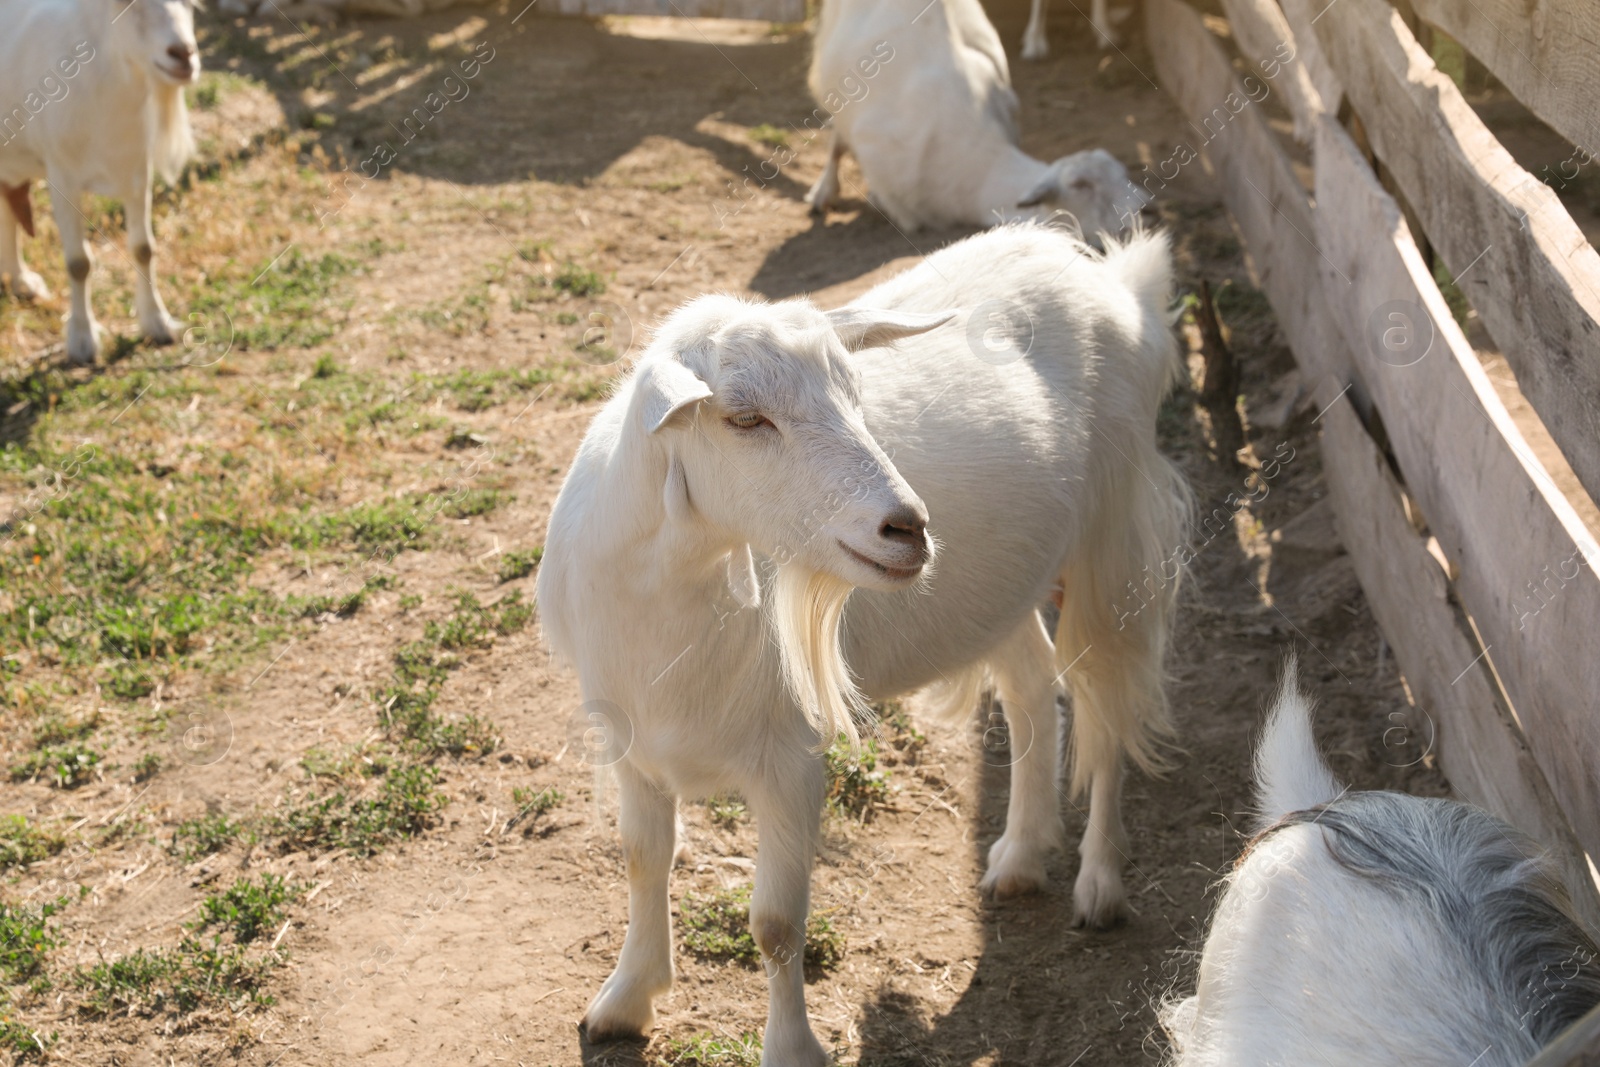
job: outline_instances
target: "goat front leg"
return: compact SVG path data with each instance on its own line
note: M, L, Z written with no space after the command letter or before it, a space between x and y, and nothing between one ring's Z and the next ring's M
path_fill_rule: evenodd
M813 213L821 214L836 200L839 194L840 183L838 174L839 164L847 147L835 127L830 127L829 136L828 158L822 174L806 195L806 202Z
M1049 49L1045 23L1047 0L1032 0L1030 16L1023 38L1022 58L1026 60L1040 60L1048 57Z
M824 1067L830 1060L810 1028L804 1001L805 929L808 915L809 883L825 790L825 768L820 756L800 750L793 761L777 768L751 796L758 820L758 853L750 917L752 935L762 954L769 981L769 1010L761 1061L762 1067Z
M623 761L615 765L619 786L619 825L630 891L629 924L616 968L590 1003L581 1025L591 1041L642 1036L654 1023L653 999L669 990L673 980L668 879L676 844L676 800Z
M1097 43L1100 50L1107 50L1115 47L1116 39L1107 8L1107 0L1092 0L1091 9L1091 22L1097 38Z
M47 300L51 294L39 275L28 269L22 257L20 243L22 226L15 206L20 203L24 212L28 211L29 188L27 183L16 187L9 187L0 182L0 198L6 202L0 205L0 274L8 278L11 290L20 300Z
M157 345L167 345L173 343L181 331L179 325L168 313L155 286L153 265L154 241L151 220L151 190L149 181L144 181L133 194L125 198L128 249L134 260L136 272L135 293L136 308L141 331L148 340Z
M83 364L93 363L99 351L100 336L104 331L94 318L91 306L89 281L91 262L85 239L86 219L81 206L82 196L60 176L52 174L49 179L53 213L60 233L70 285L70 309L66 324L66 353L71 362Z
M1011 780L1005 832L991 847L982 889L1000 898L1042 889L1046 882L1045 859L1049 852L1060 846L1063 836L1057 781L1059 766L1058 716L1056 711L1053 646L1036 611L990 658L1004 712L1009 744L1007 751Z

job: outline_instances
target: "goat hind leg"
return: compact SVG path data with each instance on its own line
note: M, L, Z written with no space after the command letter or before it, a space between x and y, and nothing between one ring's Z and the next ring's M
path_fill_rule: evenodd
M1057 786L1059 762L1058 721L1056 710L1053 648L1037 611L989 658L1006 719L1011 777L1006 826L1003 834L991 847L981 889L999 898L1042 889L1046 881L1045 856L1061 844L1063 833Z
M810 753L797 753L802 757L789 766L776 768L751 798L757 815L759 843L750 917L751 933L762 954L769 980L769 1010L763 1045L761 1067L825 1067L830 1059L810 1029L804 1001L804 959L810 873L816 846L825 789L825 771L821 758Z
M670 989L673 978L668 880L675 850L676 800L623 762L616 765L620 803L619 822L630 892L629 922L617 966L591 1002L581 1024L591 1041L643 1035L654 1022L653 998Z
M17 298L24 300L47 300L51 294L41 277L27 267L22 257L20 243L22 229L11 202L13 197L20 195L25 205L28 192L27 186L9 187L0 184L0 190L6 203L0 203L0 273L9 279L10 288Z
M1023 38L1022 58L1026 60L1040 60L1048 57L1049 51L1048 41L1045 25L1046 9L1048 0L1032 0L1030 16Z
M812 212L820 214L838 197L840 184L838 175L839 163L847 147L840 136L836 128L830 127L829 134L830 138L827 161L823 173L808 192L805 199Z

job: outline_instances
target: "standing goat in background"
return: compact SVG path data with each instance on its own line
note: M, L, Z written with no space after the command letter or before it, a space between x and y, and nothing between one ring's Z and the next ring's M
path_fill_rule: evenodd
M1196 995L1165 1008L1162 1020L1177 1050L1171 1067L1250 1067L1285 1064L1394 1065L1418 1067L1519 1067L1600 1000L1600 950L1574 916L1567 890L1538 844L1485 812L1462 803L1386 792L1350 793L1336 782L1314 747L1310 702L1298 692L1292 660L1256 756L1261 829L1230 876L1204 947Z
M124 204L128 248L136 266L135 299L141 332L155 344L172 344L180 328L168 314L153 282L152 175L174 181L193 149L183 89L197 80L200 68L190 0L0 0L0 106L11 109L0 115L0 190L7 204L0 206L0 270L20 298L43 299L49 295L41 279L22 261L18 230L34 234L28 187L39 177L46 180L70 278L71 308L66 324L66 353L73 362L94 362L102 330L93 317L88 280L92 266L85 238L84 194L93 193L119 198Z
M1189 496L1180 474L1155 448L1156 413L1177 361L1166 315L1171 262L1165 237L1139 236L1100 255L1061 231L1021 224L949 246L844 308L824 314L804 299L772 304L703 296L675 312L587 432L552 512L537 590L551 649L576 665L586 707L603 706L614 723L604 758L617 771L631 915L617 968L588 1007L585 1026L593 1039L640 1034L653 1023L653 1002L673 981L668 876L675 849L675 801L733 788L745 796L758 820L759 847L749 923L768 966L771 996L762 1063L816 1067L828 1061L805 1016L802 965L810 879L827 779L822 752L840 731L853 739L862 696L880 699L938 683L959 694L992 677L1006 714L1014 763L1005 833L991 847L984 887L1002 895L1042 887L1047 853L1060 844L1056 691L1063 680L1074 698L1072 788L1091 797L1074 897L1076 921L1102 927L1121 915L1126 842L1119 813L1123 753L1147 770L1160 764L1159 738L1171 731L1161 682L1174 590L1170 583L1138 612L1118 612L1114 604L1146 567L1156 570L1184 534ZM1065 593L1054 645L1037 608L1058 587Z
M963 224L987 226L1006 221L1047 218L1061 210L1073 215L1091 244L1103 233L1114 236L1130 228L1149 203L1149 195L1130 182L1124 166L1103 149L1079 152L1047 164L1028 155L1018 146L1017 103L1000 39L976 0L824 0L808 83L817 101L835 101L828 162L806 199L814 211L822 211L839 196L838 164L846 151L854 152L867 182L870 200L901 229ZM874 73L869 83L862 80L863 65Z
M1048 0L1032 0L1029 20L1023 36L1022 58L1029 60L1040 60L1048 57L1049 51L1046 23ZM1091 0L1090 21L1096 35L1098 46L1101 50L1109 49L1115 46L1116 40L1113 35L1106 0Z

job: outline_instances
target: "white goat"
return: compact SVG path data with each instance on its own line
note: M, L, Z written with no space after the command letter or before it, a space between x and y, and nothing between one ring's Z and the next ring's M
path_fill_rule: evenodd
M1074 153L1046 165L1018 147L1017 102L1000 38L975 0L825 0L808 80L813 96L832 112L829 156L823 173L806 197L812 209L821 213L839 194L838 164L846 150L854 152L865 176L871 202L901 229L960 224L977 225L1071 213L1091 243L1102 233L1115 235L1128 228L1149 202L1149 196L1130 182L1124 166L1103 150ZM862 79L863 65L874 73L870 80ZM886 44L891 58L878 63Z
M0 210L0 275L8 275L13 291L23 298L48 298L44 283L22 261L18 230L34 233L27 191L36 178L46 179L70 279L71 301L66 327L67 356L75 362L92 362L97 354L101 329L92 314L88 281L91 263L85 240L84 194L97 192L124 202L128 248L136 267L135 298L141 332L156 344L172 343L180 328L168 314L154 285L151 189L153 172L174 180L193 148L182 88L198 79L199 65L190 0L0 0L0 23L7 29L0 41L0 186L8 205Z
M1261 829L1230 876L1204 948L1196 995L1166 1008L1162 1019L1176 1049L1172 1067L1247 1067L1272 1064L1403 1064L1414 1067L1517 1067L1600 1000L1600 950L1574 917L1567 890L1539 845L1497 819L1466 804L1386 792L1349 793L1335 781L1315 748L1309 701L1298 692L1292 661L1256 756Z
M1139 613L1118 612L1114 604L1146 566L1156 568L1182 536L1189 499L1181 475L1155 448L1156 411L1176 361L1165 313L1171 263L1165 237L1141 235L1100 255L1058 229L1018 224L949 246L846 307L825 314L803 299L770 305L705 296L674 312L586 434L552 513L537 591L549 647L576 665L585 701L608 701L621 727L612 731L631 919L616 970L590 1004L584 1023L592 1039L639 1034L653 1023L652 1000L672 984L668 891L676 799L738 789L757 815L760 841L749 922L769 968L771 1002L762 1063L811 1066L828 1061L805 1019L801 965L810 875L826 784L821 749L841 730L853 736L857 691L877 700L939 682L959 693L992 676L1007 715L1014 771L1005 833L991 847L984 887L1003 895L1042 887L1046 853L1061 842L1055 693L1063 679L1075 700L1073 789L1091 796L1074 897L1078 922L1108 925L1123 911L1122 753L1146 769L1160 765L1158 738L1170 730L1161 669L1174 591L1169 584ZM1065 590L1054 646L1036 607L1058 587Z
M1029 20L1023 36L1022 58L1029 60L1040 60L1048 57L1049 49L1046 28L1046 12L1049 0L1032 0ZM1090 22L1096 33L1099 48L1103 50L1113 47L1116 43L1107 7L1107 0L1091 0Z

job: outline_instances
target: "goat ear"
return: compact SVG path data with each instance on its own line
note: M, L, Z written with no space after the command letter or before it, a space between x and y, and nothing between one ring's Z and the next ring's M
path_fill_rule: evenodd
M730 593L743 608L753 608L761 606L761 592L751 547L747 543L731 551L728 562L728 580Z
M1048 200L1056 199L1059 194L1059 175L1057 169L1052 167L1029 192L1017 201L1017 207L1031 207L1036 206Z
M702 379L676 358L665 358L649 362L641 368L638 387L644 424L651 434L659 431L679 412L712 395L712 391Z
M847 350L852 352L884 345L899 339L928 332L950 321L958 314L954 310L932 314L846 307L827 312L827 318Z

